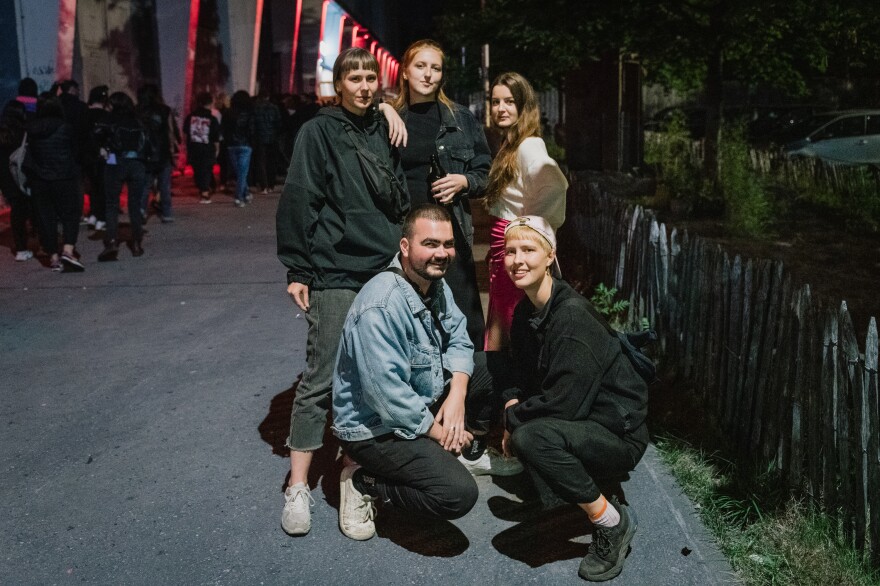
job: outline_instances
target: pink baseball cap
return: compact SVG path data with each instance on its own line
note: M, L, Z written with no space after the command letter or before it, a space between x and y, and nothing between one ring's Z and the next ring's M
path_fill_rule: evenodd
M557 248L555 232L546 219L540 216L529 215L518 217L508 223L504 230L505 236L511 228L519 226L525 226L535 231L539 234L551 245L551 249L555 252ZM561 278L561 269L559 268L558 254L551 269L551 274L557 278Z

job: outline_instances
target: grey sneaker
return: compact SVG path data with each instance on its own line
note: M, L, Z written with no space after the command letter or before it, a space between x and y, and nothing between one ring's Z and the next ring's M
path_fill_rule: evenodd
M340 478L340 491L339 524L342 533L353 540L367 540L375 536L375 518L376 510L372 497L360 493L354 486L352 479L353 473L361 467L357 465L351 465L343 468Z
M513 476L521 473L524 469L522 465L516 457L506 457L493 448L487 448L481 457L476 460L468 460L459 455L458 459L473 476L487 475L502 476Z
M33 258L33 253L29 250L21 250L16 253L15 258L15 262L24 262Z
M611 497L608 502L620 513L620 522L615 526L610 528L596 526L593 535L593 541L589 546L588 552L581 562L579 569L579 576L586 580L598 582L610 580L620 574L631 542L638 526L637 520L629 506L621 505L615 497Z
M314 500L311 495L308 486L300 484L287 488L285 492L285 505L282 514L281 522L283 530L290 535L306 535L310 530L311 523L310 514L310 505L314 505Z

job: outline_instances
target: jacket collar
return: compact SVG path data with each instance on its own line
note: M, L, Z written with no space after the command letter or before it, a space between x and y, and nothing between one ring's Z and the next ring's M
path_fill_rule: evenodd
M533 314L529 321L530 326L537 331L544 329L552 309L563 301L569 298L574 291L568 284L554 276L552 286L551 297L539 313ZM534 306L526 296L526 300L534 310Z

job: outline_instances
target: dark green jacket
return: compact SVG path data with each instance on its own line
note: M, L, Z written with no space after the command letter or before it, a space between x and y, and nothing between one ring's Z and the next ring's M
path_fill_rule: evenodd
M353 142L345 129L346 125L361 133L338 106L321 109L315 118L304 124L297 136L287 177L276 214L277 247L279 259L288 269L288 283L295 282L306 284L312 289L347 289L358 290L371 278L386 267L399 248L402 226L391 221L377 209L366 187ZM407 185L396 148L389 145L387 124L374 108L369 111L363 134L369 149L386 159L402 183Z

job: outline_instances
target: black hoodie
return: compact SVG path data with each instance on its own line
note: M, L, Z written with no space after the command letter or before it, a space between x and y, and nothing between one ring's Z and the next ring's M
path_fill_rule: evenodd
M518 386L503 393L506 401L516 397L521 402L505 410L506 426L509 431L528 421L541 417L550 417L571 421L595 421L620 436L631 432L647 442L647 432L644 423L647 413L647 389L644 381L634 370L629 360L622 352L619 340L610 334L587 307L590 302L562 280L554 279L551 298L542 310L536 314L534 306L526 296L516 307L511 328L511 344L512 364Z
M374 107L362 118L347 114L339 106L321 109L315 118L304 124L297 136L290 166L276 214L277 243L279 260L288 268L288 283L296 282L308 285L312 289L347 289L358 290L377 273L385 269L399 247L402 227L377 209L366 186L352 139L345 130L347 126L364 136L368 148L387 162L403 185L407 185L396 148L390 146L387 126Z
M74 130L63 118L48 117L32 119L27 126L27 152L24 164L24 168L29 177L42 179L46 181L55 181L75 178L79 172L76 157L77 153Z

